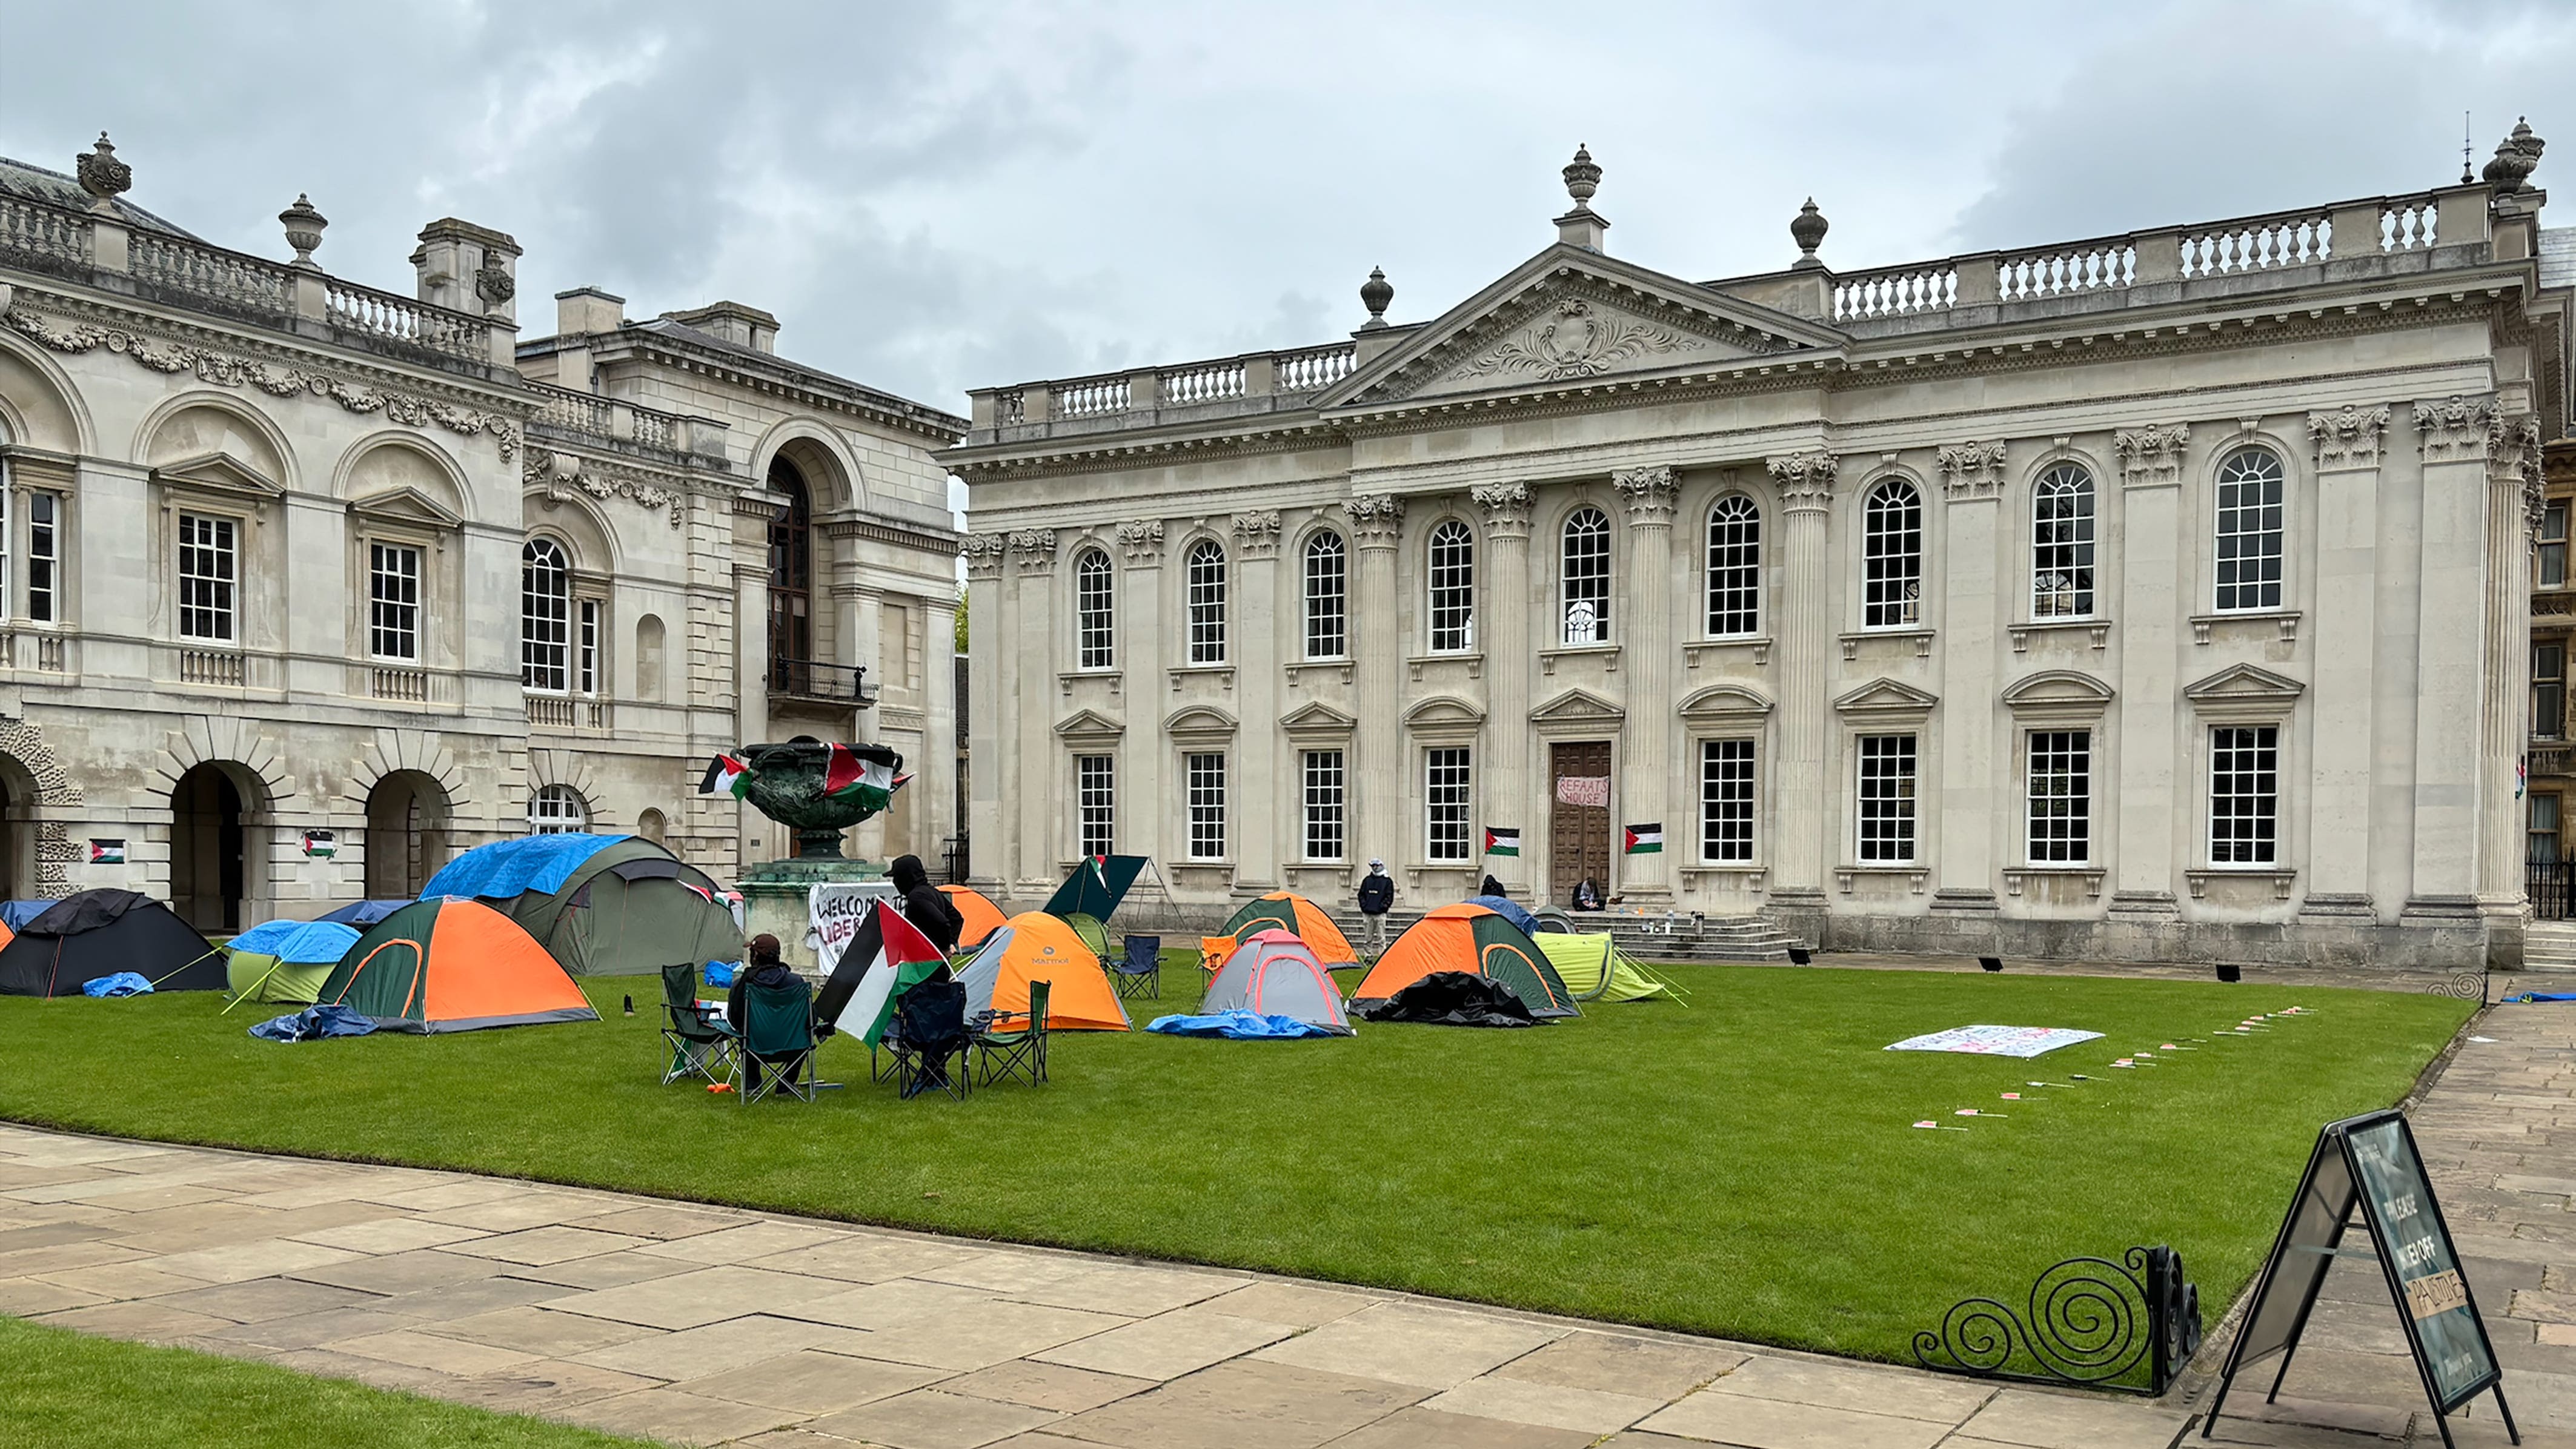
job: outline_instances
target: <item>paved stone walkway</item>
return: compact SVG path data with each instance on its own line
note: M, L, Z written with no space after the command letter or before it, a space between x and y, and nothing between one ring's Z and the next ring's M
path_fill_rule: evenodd
M315 1162L75 1136L0 1125L0 1311L112 1336L179 1345L679 1443L834 1449L854 1441L897 1449L1439 1446L1806 1449L2161 1449L2192 1433L2223 1343L2162 1403L2011 1388L1699 1339L1264 1276L989 1244L450 1173ZM2415 1115L2507 1374L2507 1390L2534 1449L2576 1449L2576 1005L2499 1008L2487 1015ZM2298 1449L2438 1442L2373 1263L2338 1263L2277 1408L2262 1409L2259 1384L2231 1399L2216 1442ZM2490 1401L2453 1423L2463 1445L2504 1444Z

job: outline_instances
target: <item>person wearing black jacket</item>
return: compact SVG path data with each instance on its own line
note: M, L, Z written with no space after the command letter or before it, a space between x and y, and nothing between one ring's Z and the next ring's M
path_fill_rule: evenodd
M746 1031L747 988L755 984L767 988L803 986L802 978L781 962L781 947L775 935L763 933L748 943L745 962L736 973L727 997L727 1019L736 1033ZM762 1079L763 1061L746 1050L742 1055L746 1091L756 1091ZM787 1067L787 1081L796 1081L798 1066Z
M926 869L918 856L906 855L896 858L889 867L889 878L899 895L901 914L944 953L954 953L963 928L962 916L945 894L928 882Z
M1383 953L1387 943L1385 917L1393 902L1394 885L1381 859L1372 858L1368 864L1368 872L1359 885L1357 902L1366 927L1367 947L1372 959Z

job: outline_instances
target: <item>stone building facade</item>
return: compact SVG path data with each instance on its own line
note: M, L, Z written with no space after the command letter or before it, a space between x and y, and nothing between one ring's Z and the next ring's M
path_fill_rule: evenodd
M416 889L456 849L528 830L587 828L652 835L719 877L782 850L769 823L729 799L695 794L713 751L790 734L886 740L924 764L909 806L859 832L862 851L935 851L951 833L953 686L938 652L955 609L955 538L935 451L961 434L965 421L777 357L774 318L733 302L631 323L614 297L589 288L560 297L555 336L519 339L516 244L506 234L450 218L421 231L413 297L331 277L312 260L327 222L304 200L280 216L297 259L284 263L216 248L122 199L133 176L103 140L71 176L0 160L0 808L6 893L24 897L108 884L162 895L208 930Z
M1370 321L1342 344L977 391L967 440L945 456L971 489L975 874L1023 903L1087 850L1153 854L1181 900L1214 915L1242 895L1283 886L1342 901L1367 858L1385 857L1407 906L1458 900L1490 869L1521 899L1563 901L1588 876L1634 907L1769 918L1824 945L2175 961L2233 956L2450 965L2513 956L2521 933L2526 611L2541 441L2567 432L2568 289L2539 283L2537 138L2509 138L2485 182L2079 242L1847 272L1822 260L1827 221L1811 204L1790 226L1801 254L1780 272L1699 283L1610 256L1592 159L1578 153L1554 244L1430 322L1391 326L1383 276L1362 289ZM1486 854L1487 828L1519 830L1519 856ZM1660 852L1629 853L1627 827L1660 826Z

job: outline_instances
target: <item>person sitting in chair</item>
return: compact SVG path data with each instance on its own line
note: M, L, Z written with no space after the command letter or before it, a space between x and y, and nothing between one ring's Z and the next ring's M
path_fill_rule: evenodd
M727 997L727 1019L735 1033L743 1032L747 1018L747 989L752 985L773 988L805 985L801 977L781 962L781 945L774 935L763 933L748 943L744 965L735 975ZM745 1050L742 1057L746 1091L756 1090L762 1078L762 1061ZM788 1066L788 1082L796 1080L797 1065Z
M1596 912L1603 909L1603 898L1598 882L1587 876L1579 882L1573 894L1572 908L1579 911Z

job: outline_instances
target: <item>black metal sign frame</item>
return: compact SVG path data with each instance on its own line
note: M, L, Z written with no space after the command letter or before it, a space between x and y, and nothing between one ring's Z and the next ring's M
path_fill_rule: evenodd
M2368 1253L2380 1263L2424 1390L2436 1413L2445 1446L2453 1445L2448 1416L2491 1390L2513 1443L2522 1443L2501 1385L2502 1372L2404 1114L2390 1109L2341 1120L2323 1127L2212 1396L2201 1434L2209 1438L2228 1390L2238 1372L2277 1353L2281 1363L2265 1402L2276 1399L2333 1258L2363 1252L2339 1246L2356 1205L2372 1243ZM2444 1393L2425 1324L2462 1308L2483 1369ZM2366 1188L2372 1177L2356 1138L2386 1134L2392 1127L2401 1162L2374 1155L2372 1168L2394 1165L2417 1187L2392 1203ZM2423 1217L2430 1229L2399 1233L2398 1217ZM2448 1265L2425 1274L2402 1271L2435 1263Z

